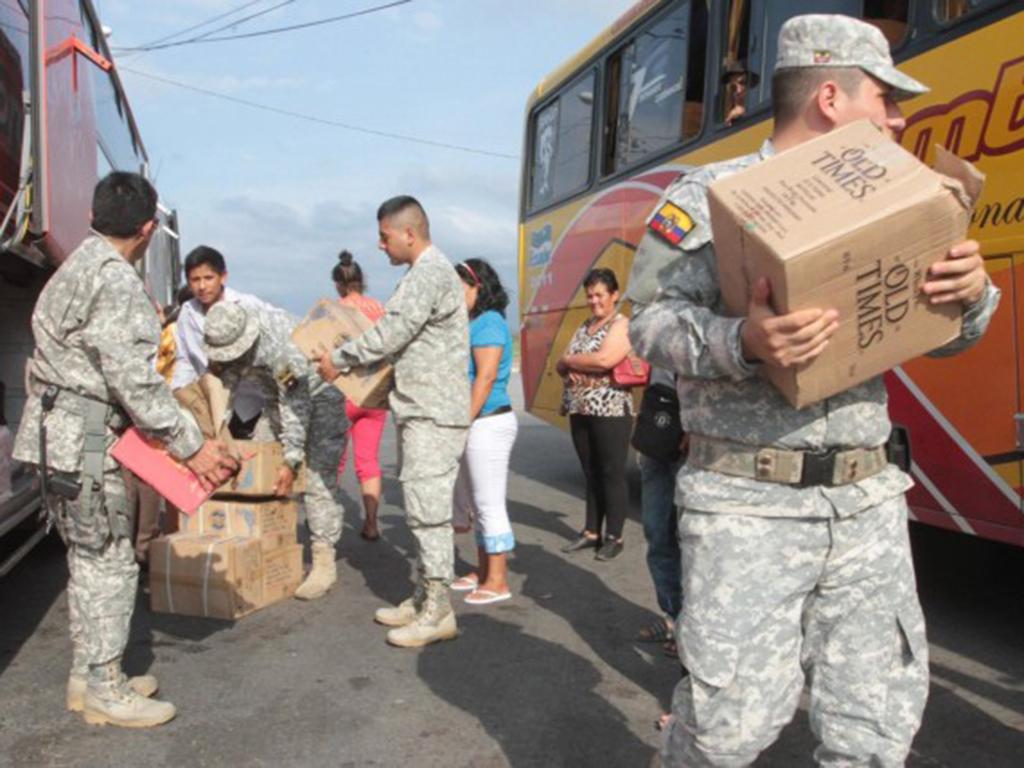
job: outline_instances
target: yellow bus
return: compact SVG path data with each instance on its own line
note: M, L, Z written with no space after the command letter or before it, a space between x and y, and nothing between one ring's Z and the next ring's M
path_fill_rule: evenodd
M1024 4L1018 0L642 0L535 88L527 104L519 221L519 279L522 373L527 408L542 419L564 427L558 408L563 387L553 365L587 313L581 281L591 267L610 267L624 282L648 215L667 185L690 167L754 151L770 132L770 82L779 27L789 16L810 12L846 13L877 25L885 35L902 70L931 86L933 91L903 104L908 123L900 142L928 163L938 143L974 163L989 177L969 234L980 241L991 279L1003 290L1003 301L985 339L970 352L948 360L918 359L887 373L893 418L911 429L916 487L909 496L914 518L954 530L1024 546L1022 504L1024 428L1022 343L1024 274L1024 56Z

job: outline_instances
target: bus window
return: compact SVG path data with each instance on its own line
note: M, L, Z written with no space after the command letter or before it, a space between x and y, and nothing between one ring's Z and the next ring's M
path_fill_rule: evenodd
M727 92L729 71L742 67L747 73L746 103L743 107L745 112L752 112L768 105L770 101L771 77L777 55L777 42L779 30L785 21L803 11L794 3L752 3L748 0L732 0L727 18L725 54L721 63L723 120L732 109ZM907 39L909 0L816 0L812 7L815 13L842 14L863 19L881 30L893 48Z
M582 190L589 180L590 159L595 81L595 73L591 72L537 112L533 120L531 141L532 151L530 174L530 207L535 210Z
M144 162L143 154L133 130L123 95L118 88L111 72L104 72L101 68L83 60L85 67L89 74L96 122L97 144L104 159L98 160L97 170L101 172L107 166L117 169L137 172L142 169ZM88 38L94 50L102 55L107 55L101 32L97 27L94 18L81 3L80 12L83 25L88 31Z
M979 7L990 4L993 0L934 0L934 11L936 19L942 23L949 23L957 20L969 14Z
M908 0L865 0L863 11L863 20L879 28L887 40L891 49L896 50L908 37Z
M606 103L602 171L606 175L634 165L658 151L695 136L700 132L703 108L703 54L706 35L706 8L703 2L680 4L638 34L609 57L606 64ZM700 34L690 35L691 28L700 30ZM691 77L686 76L688 68L692 70ZM695 45L688 45L692 37Z

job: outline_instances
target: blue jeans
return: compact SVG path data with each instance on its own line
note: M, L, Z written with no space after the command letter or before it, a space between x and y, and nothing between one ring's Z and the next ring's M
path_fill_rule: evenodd
M675 620L680 612L682 594L680 549L677 530L677 516L674 501L675 482L678 464L665 463L638 453L638 460L641 478L641 508L644 533L648 545L646 559L655 589L658 605L665 614Z

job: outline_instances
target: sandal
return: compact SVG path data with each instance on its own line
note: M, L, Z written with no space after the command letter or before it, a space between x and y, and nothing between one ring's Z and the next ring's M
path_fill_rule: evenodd
M637 634L635 638L636 642L663 644L673 639L673 634L672 629L668 626L663 618L658 618L649 625L642 628Z
M464 598L464 602L469 605L487 605L511 599L512 595L511 592L507 592L501 593L490 590L478 588Z
M471 592L477 589L479 585L479 578L477 574L469 574L453 581L449 588L453 591L462 591Z
M661 644L661 650L665 656L678 659L678 647L675 640L671 637Z

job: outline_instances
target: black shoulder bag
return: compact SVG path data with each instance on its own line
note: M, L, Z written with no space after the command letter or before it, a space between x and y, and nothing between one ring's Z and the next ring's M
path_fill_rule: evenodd
M684 433L681 425L679 400L674 388L666 384L656 383L647 386L643 393L639 414L637 416L631 440L632 447L642 454L656 460L667 463L675 463L681 459L680 447Z

